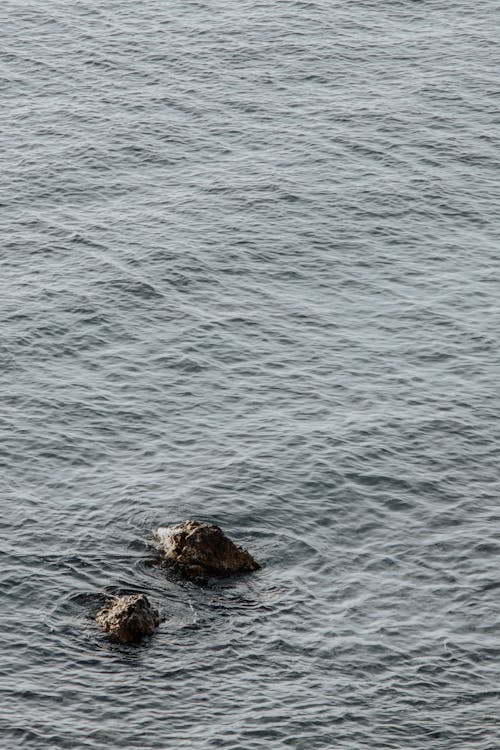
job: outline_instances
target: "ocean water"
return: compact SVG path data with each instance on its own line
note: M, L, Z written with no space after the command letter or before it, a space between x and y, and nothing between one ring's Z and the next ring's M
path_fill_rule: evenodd
M500 746L500 177L498 6L491 0L342 0L320 1L6 0L0 10L1 145L0 218L0 391L1 533L0 550L0 747L4 750L215 750L497 750ZM188 517L217 522L264 565L258 573L204 587L176 581L148 563L150 534L156 526ZM91 620L104 593L145 591L166 616L156 635L138 646L113 646Z

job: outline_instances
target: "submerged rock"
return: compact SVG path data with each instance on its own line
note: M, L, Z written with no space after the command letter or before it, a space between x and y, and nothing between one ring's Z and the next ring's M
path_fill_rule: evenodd
M134 595L118 597L101 609L96 616L96 620L101 626L104 632L109 634L112 640L122 643L137 642L144 636L152 634L161 621L161 618L158 611L151 605L147 597L143 594L134 594Z
M260 566L249 552L233 543L217 525L202 522L189 520L170 527L160 527L155 534L155 538L160 548L161 553L165 560L171 563L181 572L189 578L211 575L227 575L258 570Z

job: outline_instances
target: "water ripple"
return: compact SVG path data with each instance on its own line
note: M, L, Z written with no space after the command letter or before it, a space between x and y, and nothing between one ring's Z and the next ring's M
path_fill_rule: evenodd
M0 296L3 326L0 347L2 510L0 730L5 747L157 750L389 748L494 750L498 745L499 458L498 105L497 8L491 3L338 2L163 2L8 0L3 12L0 69L4 114L0 224L4 236ZM158 525L190 517L217 522L263 564L257 574L198 587L151 563L150 534ZM112 645L96 627L93 616L108 594L147 592L165 618L155 635L137 646Z

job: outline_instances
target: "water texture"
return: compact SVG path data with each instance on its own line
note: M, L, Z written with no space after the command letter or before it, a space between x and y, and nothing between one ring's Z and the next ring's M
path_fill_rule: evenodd
M497 750L500 746L500 517L499 44L498 6L492 1L334 1L6 0L0 10L1 139L0 226L0 450L1 474L0 745L2 749L273 750ZM154 526L191 517L217 522L264 565L256 574L203 588L173 580L148 563L148 538ZM111 646L91 619L105 593L145 591L167 618L154 637L136 647Z

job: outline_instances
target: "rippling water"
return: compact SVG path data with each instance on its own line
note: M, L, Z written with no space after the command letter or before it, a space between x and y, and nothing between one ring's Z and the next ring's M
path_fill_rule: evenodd
M201 2L148 0L7 0L2 7L0 363L2 480L0 742L2 748L234 750L497 749L500 745L500 443L498 91L498 7L489 1ZM257 574L205 588L168 580L160 569L148 566L148 537L155 526L189 517L215 521L265 565ZM138 647L111 647L91 619L105 592L146 591L167 618L155 636Z

